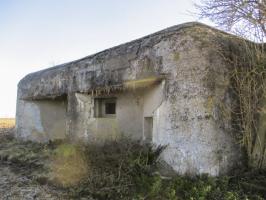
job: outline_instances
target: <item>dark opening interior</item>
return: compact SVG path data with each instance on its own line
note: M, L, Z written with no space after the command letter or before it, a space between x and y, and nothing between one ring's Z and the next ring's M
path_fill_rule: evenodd
M115 117L116 115L116 98L115 98L111 97L113 98L95 98L94 101L94 115L96 118L100 118Z
M105 105L105 114L116 114L116 103L114 102L106 102Z
M153 133L153 117L144 117L144 137L147 142L151 142L152 141Z

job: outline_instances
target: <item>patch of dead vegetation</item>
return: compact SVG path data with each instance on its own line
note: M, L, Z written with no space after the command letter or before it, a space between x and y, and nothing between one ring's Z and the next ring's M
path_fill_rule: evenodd
M82 150L80 145L78 145L63 143L57 147L53 153L51 160L50 168L51 170L51 177L55 183L59 184L61 186L65 187L69 187L78 185L81 181L87 177L88 177L89 172L85 154Z
M6 135L14 132L15 124L15 119L13 118L0 118L0 135Z
M53 151L53 145L47 144L40 144L31 142L27 142L19 141L14 138L13 132L13 128L5 129L5 133L0 135L0 200L13 199L47 199L51 200L66 199L70 199L67 192L50 184L48 184L49 180L49 161L50 155Z

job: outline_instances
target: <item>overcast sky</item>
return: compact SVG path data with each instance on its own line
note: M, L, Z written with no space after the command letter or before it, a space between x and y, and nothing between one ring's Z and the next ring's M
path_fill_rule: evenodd
M56 65L62 63L74 60L122 43L127 42L171 26L190 21L195 21L198 19L190 13L196 12L192 3L198 0L0 0L0 89L1 93L0 102L0 117L14 117L16 106L16 90L17 84L26 74Z

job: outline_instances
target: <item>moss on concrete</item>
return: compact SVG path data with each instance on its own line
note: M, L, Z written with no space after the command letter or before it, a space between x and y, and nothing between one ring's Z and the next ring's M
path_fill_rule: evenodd
M178 62L180 58L180 53L179 52L175 52L174 54L173 52L173 57L176 62Z

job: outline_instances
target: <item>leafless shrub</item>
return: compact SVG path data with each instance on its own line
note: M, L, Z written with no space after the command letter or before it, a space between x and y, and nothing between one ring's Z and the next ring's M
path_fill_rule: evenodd
M218 48L218 50L231 68L232 91L237 103L231 111L234 118L233 126L236 134L240 142L246 149L250 164L254 167L259 168L266 164L266 160L264 163L266 145L265 142L266 134L264 126L262 121L265 115L266 87L266 58L265 45L261 43L266 41L266 0L202 0L195 6L198 8L200 17L209 19L225 30L230 31L245 38L258 42L262 44L253 43L243 39L235 37L229 39L231 43L230 48ZM228 44L220 44L222 46Z
M231 90L235 102L231 110L233 118L233 131L237 137L241 145L245 147L249 159L249 163L252 167L259 168L263 166L266 145L265 142L266 135L265 128L262 121L266 113L265 111L266 105L265 106L266 98L266 56L263 44L262 45L250 42L241 38L230 38L230 48L224 48L222 43L218 50L230 67L231 79Z

